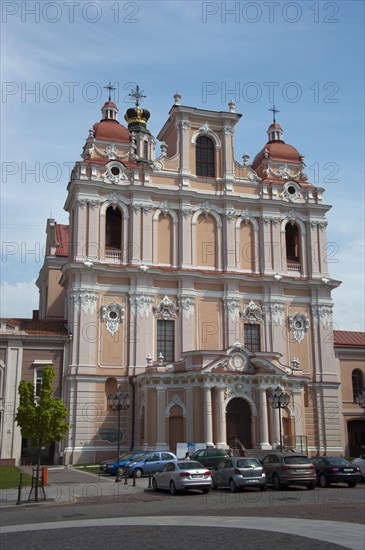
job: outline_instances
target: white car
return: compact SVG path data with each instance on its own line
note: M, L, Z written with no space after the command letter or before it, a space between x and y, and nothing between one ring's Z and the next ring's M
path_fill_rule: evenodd
M153 490L156 491L160 489L169 490L172 495L176 495L180 491L186 491L190 489L195 489L200 490L205 494L209 492L212 484L211 472L199 462L191 460L183 460L165 464L162 469L154 474L152 482Z
M359 467L361 471L363 481L365 481L365 453L358 458L355 459L350 463Z

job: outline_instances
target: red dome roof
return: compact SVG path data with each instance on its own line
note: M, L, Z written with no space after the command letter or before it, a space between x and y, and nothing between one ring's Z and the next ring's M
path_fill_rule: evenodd
M99 140L118 142L129 143L130 138L130 134L127 128L120 124L118 121L110 119L104 119L99 122L93 125L93 129L95 138Z
M269 159L273 161L279 161L291 163L297 163L301 162L299 152L291 145L287 144L280 140L268 142L260 152L256 156L252 164L254 171L265 157L265 150L269 151Z

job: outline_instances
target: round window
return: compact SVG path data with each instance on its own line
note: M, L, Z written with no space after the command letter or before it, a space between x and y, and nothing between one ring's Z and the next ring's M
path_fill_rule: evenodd
M297 329L301 329L302 327L302 322L298 320L295 322L295 326Z
M290 185L287 189L288 193L292 195L294 195L296 192L296 188L292 185Z
M110 320L116 320L118 316L116 311L113 310L109 312L108 316Z
M111 169L111 173L115 176L118 176L120 174L120 170L119 167L115 166L114 165Z

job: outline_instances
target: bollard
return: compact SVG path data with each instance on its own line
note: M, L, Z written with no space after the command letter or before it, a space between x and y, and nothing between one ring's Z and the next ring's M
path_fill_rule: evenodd
M133 487L137 486L136 485L136 472L134 469L133 474Z
M23 473L20 473L20 481L18 487L18 496L17 500L16 505L20 505L21 503L21 499L22 483Z
M127 467L125 467L124 471L125 475L125 479L124 484L127 485L128 483L128 478Z
M149 473L149 477L148 488L150 489L152 487L151 482L151 473Z

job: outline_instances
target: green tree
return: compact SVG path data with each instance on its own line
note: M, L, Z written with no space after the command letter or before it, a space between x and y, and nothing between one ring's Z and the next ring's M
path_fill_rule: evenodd
M20 381L18 390L19 396L19 404L16 416L16 421L21 431L22 437L28 438L31 444L37 451L37 477L35 487L35 500L38 501L38 485L41 451L42 447L48 447L54 442L61 441L68 429L67 414L67 410L65 404L52 396L54 390L52 384L55 374L53 367L46 366L43 373L40 396L36 398L34 384L23 380Z

